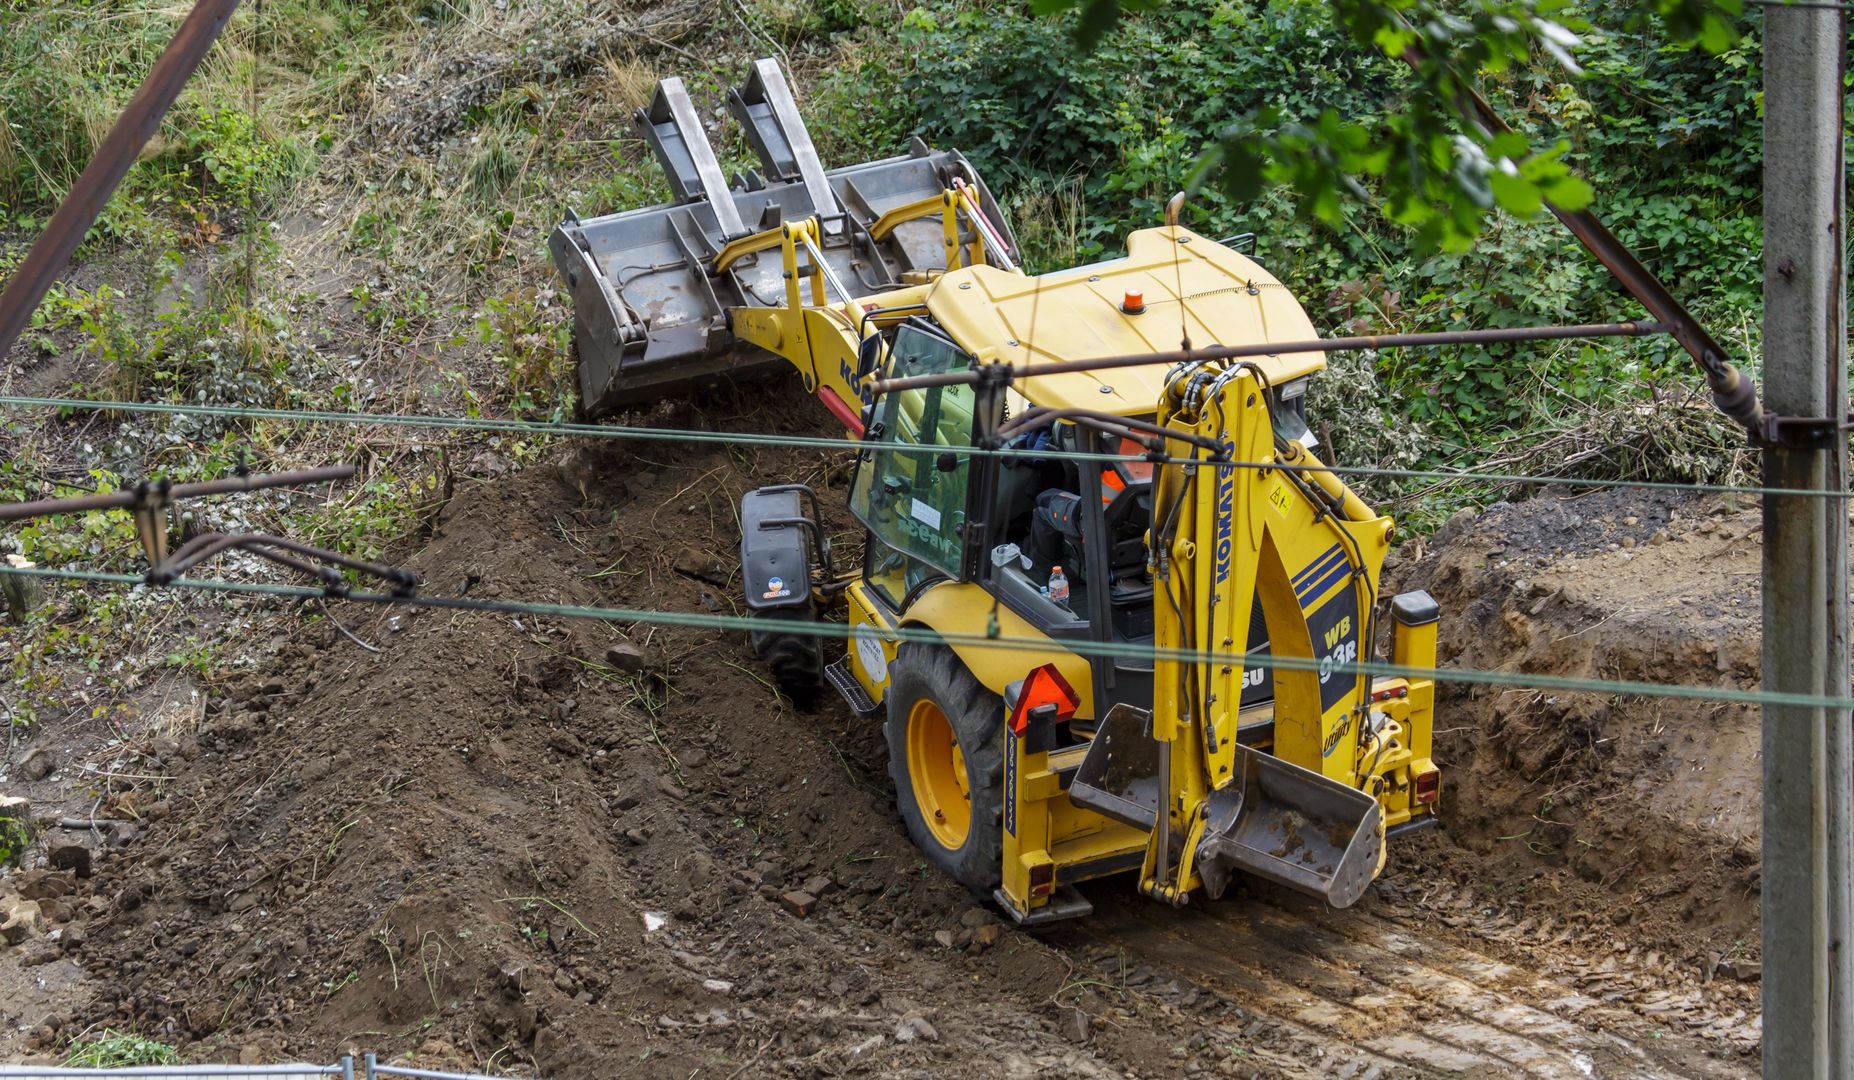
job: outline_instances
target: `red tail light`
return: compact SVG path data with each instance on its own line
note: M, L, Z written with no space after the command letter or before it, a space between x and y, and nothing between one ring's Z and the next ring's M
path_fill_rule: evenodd
M1031 866L1029 874L1030 887L1029 891L1031 896L1043 896L1050 895L1054 890L1055 867L1053 863L1042 863Z
M1419 804L1428 804L1436 802L1439 797L1440 775L1438 770L1431 769L1417 774L1414 778L1414 801Z

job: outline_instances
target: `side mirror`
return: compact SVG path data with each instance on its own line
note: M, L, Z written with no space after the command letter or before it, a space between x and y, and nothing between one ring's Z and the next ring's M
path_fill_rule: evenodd
M858 379L868 377L874 373L882 347L880 332L872 333L860 341L858 351Z

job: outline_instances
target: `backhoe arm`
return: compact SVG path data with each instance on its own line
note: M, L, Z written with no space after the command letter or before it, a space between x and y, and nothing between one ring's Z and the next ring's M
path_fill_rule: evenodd
M1156 645L1151 735L1160 742L1159 790L1165 796L1143 872L1145 890L1176 903L1200 883L1216 896L1236 870L1258 874L1341 905L1353 902L1382 866L1385 813L1376 797L1388 764L1408 766L1408 728L1371 704L1377 689L1355 666L1368 655L1382 564L1393 528L1297 444L1276 439L1266 387L1258 371L1248 363L1217 361L1184 368L1170 383L1158 418L1171 430L1224 446L1224 453L1165 464L1156 477L1152 543ZM1251 611L1258 605L1266 624L1270 655L1275 661L1272 754L1247 743L1238 730L1253 721L1240 708ZM1426 756L1428 717L1421 715Z

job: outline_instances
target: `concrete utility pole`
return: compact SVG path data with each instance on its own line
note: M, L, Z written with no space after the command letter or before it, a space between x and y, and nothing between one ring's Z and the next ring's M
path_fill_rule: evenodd
M1854 841L1854 718L1843 710L1766 705L1762 714L1764 802L1762 843L1763 1065L1767 1079L1854 1077L1854 971L1850 859ZM1847 45L1845 13L1831 7L1767 7L1764 25L1765 148L1764 220L1765 247L1764 406L1783 416L1841 418L1847 414L1843 133L1843 66ZM1769 690L1846 697L1849 693L1848 501L1823 497L1770 495L1764 497L1763 686ZM1839 432L1819 445L1776 447L1763 453L1765 483L1771 487L1846 490L1846 435Z

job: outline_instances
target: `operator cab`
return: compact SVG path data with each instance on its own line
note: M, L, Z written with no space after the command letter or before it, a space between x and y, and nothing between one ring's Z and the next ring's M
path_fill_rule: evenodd
M1148 567L1147 532L1151 523L1153 465L1136 457L1144 448L1119 436L1064 423L1026 431L1006 444L1016 454L999 458L995 517L998 541L987 555L991 588L1026 601L1045 597L1054 567L1061 566L1071 589L1067 604L1028 605L1039 625L1085 624L1098 616L1094 594L1105 592L1112 641L1150 640L1152 632L1152 584ZM1074 460L1074 455L1126 455L1112 460ZM1050 457L1037 456L1039 451L1054 451Z
M929 587L948 580L976 582L1007 608L1056 640L1128 645L1110 655L1089 654L1098 700L1149 706L1151 689L1155 592L1147 545L1154 512L1154 463L1142 459L1146 448L1112 424L1059 422L1023 430L1008 438L1005 455L974 453L974 389L968 384L891 391L872 404L849 505L871 532L863 572L874 593L897 618ZM931 319L915 317L898 324L889 340L889 375L896 378L969 369L975 361ZM1281 438L1309 439L1299 394L1283 386L1273 409ZM1244 708L1266 705L1274 697L1270 670L1252 666L1242 697ZM1269 640L1258 606L1253 613L1247 651L1265 654ZM1050 598L1048 586L1055 566L1062 566L1070 591L1066 602ZM1008 413L1021 416L1032 404L1012 392ZM1253 737L1264 738L1265 721Z

